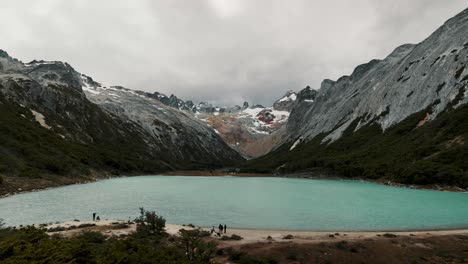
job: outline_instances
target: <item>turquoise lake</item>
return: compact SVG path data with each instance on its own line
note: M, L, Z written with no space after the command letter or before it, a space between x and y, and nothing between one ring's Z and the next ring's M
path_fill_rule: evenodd
M420 190L391 187L366 182L258 177L194 177L172 176L139 176L98 181L94 183L68 186L30 193L26 193L0 199L0 216L7 225L34 224L77 219L83 221L92 219L92 213L96 212L102 219L133 219L138 216L140 206L154 211L166 218L168 223L181 224L193 223L198 226L207 227L221 223L233 228L278 229L285 230L331 230L336 231L393 230L468 228L468 194Z

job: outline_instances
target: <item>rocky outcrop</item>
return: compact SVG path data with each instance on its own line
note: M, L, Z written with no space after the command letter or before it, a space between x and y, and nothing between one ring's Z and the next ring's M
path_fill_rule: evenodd
M274 101L273 108L275 110L282 111L286 111L290 112L292 109L295 103L296 103L297 95L294 91L288 91L284 96L275 102Z
M448 21L427 39L417 45L406 44L399 47L383 60L373 60L356 68L350 76L343 76L336 81L324 80L319 90L313 94L307 88L299 92L299 99L305 94L310 94L309 98L299 103L294 105L287 127L292 141L302 136L308 141L321 133L329 134L323 141L333 141L341 137L342 133L348 128L353 121L359 120L358 129L372 122L377 122L384 130L400 122L410 115L433 105L429 119L432 120L449 106L457 106L468 102L467 92L464 88L467 77L468 69L467 65L468 43L466 36L468 32L468 11L466 10Z
M286 126L282 142L265 156L252 160L245 165L246 170L255 171L283 173L295 173L301 171L320 176L362 177L374 179L384 178L407 184L444 184L468 187L468 169L466 161L468 157L468 103L468 8L448 21L420 44L406 44L397 48L383 60L373 60L356 68L351 75L342 77L335 81L325 79L317 92L308 87L298 93Z

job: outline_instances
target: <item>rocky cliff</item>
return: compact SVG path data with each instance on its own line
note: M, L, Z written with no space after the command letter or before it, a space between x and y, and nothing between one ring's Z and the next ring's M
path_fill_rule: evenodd
M213 166L229 164L239 160L239 154L228 146L216 132L211 128L194 116L190 109L181 108L183 110L173 109L178 107L169 106L157 99L144 92L130 90L122 87L114 86L104 86L94 82L88 77L82 76L84 86L83 89L89 100L107 111L124 119L130 122L134 122L140 125L151 138L148 145L159 152L169 154L172 160L183 163L180 166L184 166L183 162L205 164ZM176 98L175 96L171 96L170 98ZM185 103L179 105L185 105Z
M316 170L320 173L344 175L354 177L366 176L375 178L388 177L401 181L422 183L435 182L448 182L465 185L468 178L466 160L468 160L466 145L467 134L466 107L468 100L468 9L446 22L427 39L418 44L406 44L397 48L383 60L373 60L356 68L351 75L342 77L335 81L325 79L317 92L307 89L300 91L291 112L286 128L286 138L281 146L268 155L251 163L250 168L287 171Z
M35 177L44 174L50 173L60 175L89 173L89 169L110 171L118 173L154 172L164 170L218 167L232 164L242 160L241 156L227 145L214 131L196 118L176 109L168 107L142 92L138 92L119 87L104 87L90 78L76 71L68 63L58 62L34 61L26 64L11 57L4 51L0 51L0 107L2 108L0 134L0 173Z
M329 133L325 140L337 140L353 121L360 119L357 129L371 122L377 122L384 130L395 124L400 122L412 114L420 111L432 105L431 113L427 120L433 120L450 105L455 107L468 102L467 92L464 88L466 83L468 44L468 11L465 11L448 21L428 38L417 45L406 44L397 48L383 60L373 60L356 68L350 76L344 76L335 81L324 79L313 103L297 104L293 110L294 116L287 125L292 137L304 136L308 140L321 133Z

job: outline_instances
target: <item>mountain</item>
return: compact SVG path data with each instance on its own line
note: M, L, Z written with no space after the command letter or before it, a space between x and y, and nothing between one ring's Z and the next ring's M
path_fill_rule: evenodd
M161 97L157 99L145 92L131 90L117 86L104 86L95 82L90 78L83 75L83 90L89 100L108 112L118 116L127 121L139 124L152 139L148 143L152 148L167 155L171 155L171 159L183 166L187 162L193 162L201 164L205 163L211 166L215 164L225 165L239 160L239 154L225 144L221 137L211 128L194 116L190 109L177 110L170 106L160 102ZM184 103L179 103L178 106L186 105ZM178 98L173 95L169 98ZM177 103L179 99L173 101Z
M280 132L276 133L284 126L288 119L289 113L296 101L297 94L292 91L288 91L284 96L279 99L270 107L266 107L257 104L252 106L247 102L243 102L242 107L238 105L231 107L219 106L206 102L201 102L194 104L192 100L185 101L174 95L168 96L158 92L151 93L141 92L137 92L140 96L144 96L152 98L167 106L184 111L188 114L194 114L194 116L205 123L210 127L231 147L247 158L257 157L265 154L278 144L283 138ZM95 100L96 90L88 92L88 97L96 103L100 103ZM111 97L103 98L107 101L115 97ZM119 105L121 102L116 101L113 105ZM313 93L317 91L308 89Z
M290 90L281 98L275 102L274 101L273 108L275 110L282 111L286 111L290 112L292 109L295 103L297 98L297 94L294 91Z
M275 150L263 157L252 161L246 165L246 170L287 172L312 171L320 174L352 177L385 178L406 183L442 183L468 186L468 150L466 142L468 138L467 104L468 100L468 9L448 21L429 37L417 45L406 44L397 48L383 60L373 60L357 67L350 76L344 76L335 81L325 79L318 90L305 89L299 92L286 125L285 139Z
M194 116L205 122L217 132L224 140L227 144L241 153L247 158L256 157L264 154L271 150L279 141L277 140L266 140L274 133L281 129L287 121L289 115L289 111L282 111L274 110L273 107L266 107L256 105L242 109L231 109L223 111L219 111L220 108L215 108L214 112L197 112ZM264 142L261 144L258 142Z
M137 173L181 169L207 168L227 166L242 161L242 157L225 143L214 131L196 118L181 111L167 106L143 92L133 91L120 87L104 87L89 77L75 71L69 64L61 62L33 61L27 64L11 57L4 51L0 51L0 142L0 174L16 175L28 177L41 177L41 175L86 175L94 171L105 171L113 173Z

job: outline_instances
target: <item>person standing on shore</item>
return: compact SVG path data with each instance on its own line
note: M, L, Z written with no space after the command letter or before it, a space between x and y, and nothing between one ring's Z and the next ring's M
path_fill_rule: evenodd
M219 224L219 228L218 226L219 230L219 233L223 233L223 225Z
M226 233L227 227L225 223L224 226L224 233Z
M212 226L211 233L212 235L215 231L215 227L213 226Z
M92 215L93 215L93 221L95 221L96 215L95 211Z

